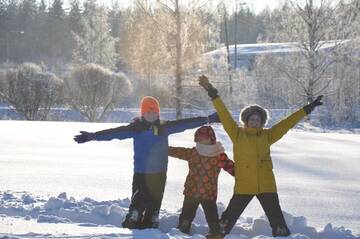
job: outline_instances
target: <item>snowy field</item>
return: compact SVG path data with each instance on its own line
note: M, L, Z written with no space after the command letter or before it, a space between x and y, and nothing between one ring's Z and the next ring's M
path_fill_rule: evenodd
M129 230L118 227L126 213L129 202L133 169L132 156L132 140L104 142L94 142L78 145L71 138L81 130L94 131L117 126L120 124L106 123L96 124L86 123L6 121L0 122L0 237L45 238L82 238L87 237L116 238L189 238L175 229L183 198L182 192L187 170L187 163L170 157L167 184L161 213L160 230ZM290 238L326 238L330 239L353 238L360 238L360 134L318 133L297 130L289 132L284 138L272 147L272 154L280 199L283 210L287 212L286 218L291 229L294 233ZM245 211L229 238L267 238L270 234L269 228L259 203L254 199ZM219 210L222 211L232 195L233 178L223 171L219 179ZM170 136L170 145L192 147L194 130L189 130L184 133ZM198 210L198 214L194 222L192 238L204 238L207 229L202 210ZM232 157L231 143L220 125L215 126L218 138L225 146L227 154Z

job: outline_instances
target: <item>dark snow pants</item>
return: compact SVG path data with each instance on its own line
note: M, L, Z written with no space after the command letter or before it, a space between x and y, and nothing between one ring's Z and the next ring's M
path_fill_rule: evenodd
M274 234L274 230L277 227L281 227L286 229L290 232L286 225L286 224L279 202L278 193L262 193L256 195L234 194L229 203L228 207L223 213L221 217L221 223L225 225L225 234L229 234L231 230L240 216L254 196L256 196L260 203L267 217L272 228Z
M158 218L160 209L162 202L165 187L166 179L166 173L155 173L151 174L139 173L135 173L133 176L132 193L131 203L129 209L129 216L134 209L139 213L139 217L138 221L141 223L141 227L145 228L152 227L157 227L156 222L158 225Z
M182 211L179 218L179 225L178 227L182 229L185 233L189 233L190 231L191 224L196 215L197 207L198 209L199 203L202 207L209 227L209 233L211 233L216 234L220 232L218 214L216 202L215 200L201 200L185 196L184 200L183 205Z

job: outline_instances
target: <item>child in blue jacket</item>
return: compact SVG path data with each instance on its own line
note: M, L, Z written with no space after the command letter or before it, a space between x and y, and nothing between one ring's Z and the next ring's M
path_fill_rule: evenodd
M141 117L135 118L133 122L125 126L100 131L93 133L80 131L81 135L75 135L74 140L78 143L84 143L92 140L101 141L109 141L113 139L121 139L133 138L134 154L134 171L132 189L132 196L128 214L122 224L124 228L136 229L143 228L157 228L159 223L159 211L161 206L166 180L166 175L168 163L168 137L169 135L185 131L187 129L192 129L211 122L220 122L216 113L212 114L207 117L199 117L170 121L160 121L160 109L158 101L154 97L146 96L141 100Z

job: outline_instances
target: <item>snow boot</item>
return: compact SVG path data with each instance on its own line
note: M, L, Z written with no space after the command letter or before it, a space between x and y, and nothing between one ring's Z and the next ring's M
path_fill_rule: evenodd
M221 219L219 222L220 234L224 236L224 235L228 234L226 232L226 230L228 224L228 220L226 219Z
M223 239L224 237L222 234L218 233L209 233L206 235L206 239Z
M127 214L126 218L122 223L123 228L134 229L139 229L141 228L140 221L140 216L138 211L136 210L132 210Z
M291 233L289 229L288 229L286 225L281 225L283 226L277 226L274 228L272 230L273 237L286 237L291 235Z
M186 220L183 220L179 223L178 228L181 232L186 234L190 234L190 231L191 225L190 221L185 219Z
M150 217L149 215L145 215L144 219L141 224L141 226L143 229L148 228L158 228L159 226L159 214L160 213L156 212Z

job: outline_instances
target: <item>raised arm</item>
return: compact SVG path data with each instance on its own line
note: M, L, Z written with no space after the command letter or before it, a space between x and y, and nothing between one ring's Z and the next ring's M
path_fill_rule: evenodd
M117 127L118 128L113 128L95 132L95 135L94 140L101 141L108 141L114 139L118 139L120 140L134 137L136 132L133 128L131 123L129 125Z
M129 124L129 125L117 127L118 128L113 128L95 132L93 133L88 132L84 131L80 131L79 135L74 136L74 140L78 143L83 143L94 140L99 141L109 141L113 139L124 139L134 137L135 133L131 124Z
M280 139L304 117L308 114L310 114L314 109L316 107L323 104L321 101L322 97L323 96L319 96L316 100L300 109L292 114L286 118L282 120L269 129L269 140L270 144L272 144L276 142Z
M193 149L192 148L176 147L169 146L168 149L169 149L168 154L171 158L172 157L184 160L189 160L190 156L191 158L192 151Z
M214 106L219 116L221 123L222 123L225 130L233 142L234 142L237 136L239 128L236 122L221 99L218 95L218 93L217 89L212 86L208 80L209 79L205 76L203 75L199 77L199 84L207 91L209 96L212 100Z
M234 168L234 162L230 159L228 157L225 153L223 153L218 156L218 167L219 167L223 169L231 175L233 176L235 175Z
M196 128L208 123L220 122L217 113L213 113L207 117L196 117L171 121L168 121L164 124L168 134L172 134L182 132L188 129L191 129Z

